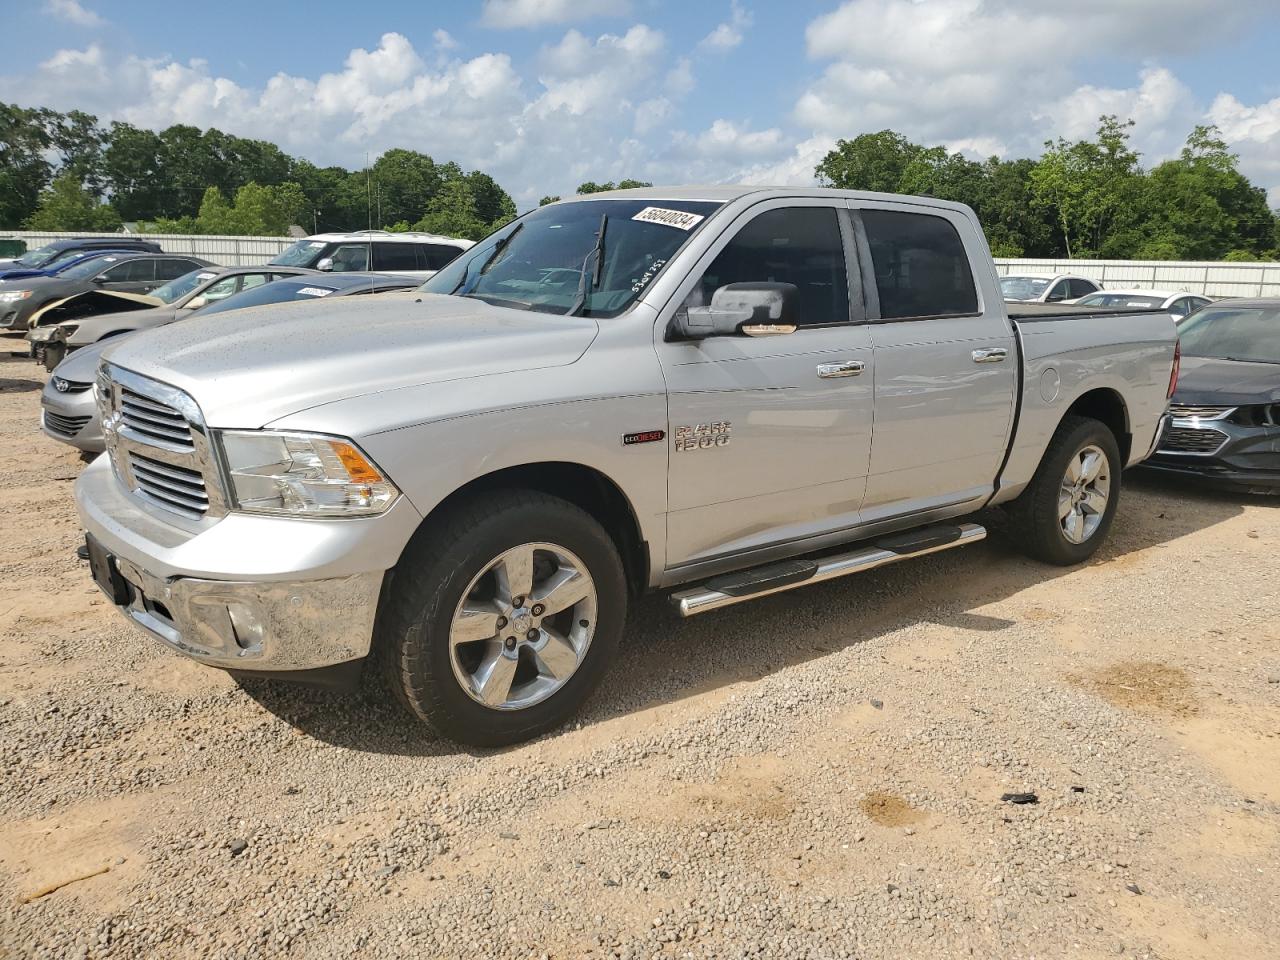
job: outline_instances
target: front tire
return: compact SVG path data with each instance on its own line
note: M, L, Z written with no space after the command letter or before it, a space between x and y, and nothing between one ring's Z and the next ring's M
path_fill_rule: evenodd
M1011 531L1020 549L1037 560L1060 566L1079 564L1093 555L1107 537L1119 501L1122 464L1117 439L1107 426L1094 419L1071 415L1064 418L1055 433L1030 484L1010 506Z
M627 593L622 561L610 536L591 516L567 501L532 491L497 491L474 496L416 535L396 568L379 619L377 642L387 683L411 712L451 740L472 746L491 747L526 740L561 725L575 714L594 690L613 659L625 622Z

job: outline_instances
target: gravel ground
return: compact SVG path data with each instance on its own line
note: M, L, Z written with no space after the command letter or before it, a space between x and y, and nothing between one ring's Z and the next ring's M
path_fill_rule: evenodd
M1280 502L1131 479L1110 542L1092 565L1063 571L1020 559L996 527L986 543L680 622L659 597L637 605L618 664L578 725L530 744L497 752L465 751L432 739L371 691L350 697L230 679L173 655L123 622L102 600L73 551L80 537L70 494L80 460L36 430L41 370L0 353L0 941L0 957L214 957L701 958L1074 957L1274 958L1280 913ZM1003 802L1002 794L1027 792L1039 803Z

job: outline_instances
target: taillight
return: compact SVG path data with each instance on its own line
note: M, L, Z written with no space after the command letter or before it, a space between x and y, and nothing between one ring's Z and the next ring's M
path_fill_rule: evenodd
M1181 356L1180 343L1180 339L1175 339L1175 348L1167 395L1167 399L1171 399L1176 389L1180 371L1180 360Z

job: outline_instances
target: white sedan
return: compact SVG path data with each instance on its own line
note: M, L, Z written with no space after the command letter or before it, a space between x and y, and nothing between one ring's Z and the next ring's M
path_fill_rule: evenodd
M1076 302L1079 306L1121 309L1166 310L1179 320L1197 311L1212 302L1210 298L1181 291L1137 289L1109 290L1089 295Z
M1001 277L999 281L1003 298L1008 302L1031 303L1074 303L1080 298L1103 289L1101 284L1087 278L1073 275L1034 275L1020 274Z

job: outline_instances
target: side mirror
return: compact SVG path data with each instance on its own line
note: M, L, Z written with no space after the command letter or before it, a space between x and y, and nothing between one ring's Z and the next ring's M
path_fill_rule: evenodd
M193 298L184 305L184 308L193 310L198 309L206 305L209 301L207 297L202 295Z
M109 282L109 278L104 275L100 275L92 278L91 282L95 284L104 284Z
M334 266L333 258L326 257L319 260L316 264L315 269L322 271L332 271Z
M710 306L690 307L676 315L674 326L679 338L698 339L720 336L770 336L794 333L797 327L799 292L795 284L768 282L747 282L724 285L714 292Z

